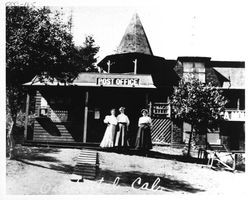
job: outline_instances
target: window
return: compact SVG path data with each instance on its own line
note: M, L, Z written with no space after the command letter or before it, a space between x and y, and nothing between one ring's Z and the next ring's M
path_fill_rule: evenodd
M183 63L183 74L184 78L187 77L193 76L198 79L203 83L205 83L205 68L204 63L194 62L187 62Z

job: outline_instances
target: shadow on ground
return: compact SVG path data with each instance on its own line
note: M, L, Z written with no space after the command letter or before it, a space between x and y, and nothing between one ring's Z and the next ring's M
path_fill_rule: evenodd
M75 168L71 165L65 164L63 164L59 159L55 158L55 154L60 152L62 150L55 148L34 148L24 147L20 146L15 148L15 154L13 160L15 160L28 165L44 168L61 172L62 173L70 174L73 173L73 168ZM37 161L41 161L43 162L35 163L35 162ZM47 165L46 162L50 162ZM51 162L54 163L56 164L51 164Z
M101 180L103 177L104 183L113 184L116 178L119 177L119 183L116 183L120 186L125 186L130 187L134 183L134 188L139 188L143 185L148 188L151 188L154 183L155 185L155 190L159 185L162 191L166 192L181 191L191 193L203 192L203 189L194 187L190 184L184 181L175 179L164 175L159 175L152 173L143 173L139 171L117 171L106 169L98 168L95 181ZM16 156L15 159L20 162L32 166L39 167L55 171L66 174L72 174L74 171L74 166L67 164L63 163L52 155L49 153L56 153L60 152L60 149L52 148L30 148L28 151L23 153ZM199 163L201 160L194 158L189 158L179 155L174 155L166 154L154 151L147 152L147 157L159 159L166 159L179 161L184 162ZM125 151L114 151L120 154L131 155L146 156L144 152L137 151L133 150ZM40 162L36 163L35 161L47 161L45 162ZM159 181L157 185L157 180Z
M51 164L50 164L47 166L40 164L30 162L26 160L22 160L16 159L18 161L24 164L30 165L33 166L47 169L52 170L53 170L63 173L68 174L72 174L74 169L74 166L67 164L63 164L59 162L58 163L57 165Z
M186 182L180 180L172 179L163 175L156 176L155 174L147 173L142 173L138 171L131 171L119 172L100 168L97 172L97 180L101 180L103 177L104 183L114 184L115 180L119 182L116 182L118 186L132 186L134 182L134 188L139 189L143 184L149 189L153 188L156 189L160 186L160 189L165 192L169 192L180 191L191 193L204 192L205 190L193 187L193 186Z
M60 152L60 150L55 148L34 148L20 147L16 147L14 151L14 159L19 161L25 159L25 160L34 161L40 161L55 162L59 162L58 158L57 160L53 155L45 155L51 153L56 153Z
M176 161L188 163L205 164L207 164L207 159L203 159L192 157L190 157L182 155L175 155L164 153L163 153L156 151L152 151L152 150L147 152L143 151L135 150L128 149L130 150L119 150L109 149L101 150L101 151L106 152L112 152L125 155L133 155L145 157L159 159L173 160Z

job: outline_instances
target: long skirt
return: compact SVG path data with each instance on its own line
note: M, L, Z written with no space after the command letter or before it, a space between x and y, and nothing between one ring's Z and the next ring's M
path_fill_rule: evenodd
M100 147L105 148L109 147L113 147L114 145L114 137L116 129L116 125L109 124L106 129L105 134L104 132L104 136L100 144Z
M129 146L128 142L127 133L127 125L124 123L118 123L118 131L116 132L115 141L115 146L120 147L124 147Z
M135 149L139 149L146 150L152 149L152 144L151 137L150 126L149 126L145 124L141 125L140 125L138 130L135 144Z

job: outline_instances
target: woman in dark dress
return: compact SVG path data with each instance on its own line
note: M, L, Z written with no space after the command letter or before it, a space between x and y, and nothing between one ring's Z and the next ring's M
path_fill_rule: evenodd
M151 125L152 121L150 117L148 115L148 110L144 109L140 112L142 113L142 117L139 118L138 125L139 128L137 134L135 145L135 149L142 150L147 150L152 149L151 133L150 128L151 130Z

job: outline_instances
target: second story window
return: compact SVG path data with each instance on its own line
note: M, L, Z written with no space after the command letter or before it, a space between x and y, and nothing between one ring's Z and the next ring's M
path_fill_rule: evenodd
M183 65L183 76L186 77L193 76L198 79L203 83L205 83L205 68L204 63L196 62L184 62Z

